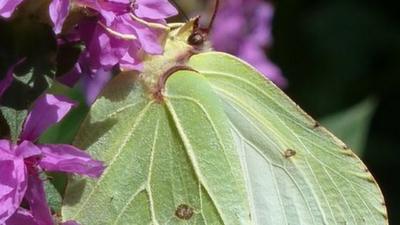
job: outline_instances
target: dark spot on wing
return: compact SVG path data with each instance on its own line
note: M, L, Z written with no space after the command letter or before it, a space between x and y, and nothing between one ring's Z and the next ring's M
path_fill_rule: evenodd
M188 220L192 217L194 212L193 213L193 208L185 204L182 204L178 206L175 212L175 217L176 215L179 219Z
M286 151L285 149L284 156L285 158L289 158L295 155L296 155L296 151L292 149L287 149Z

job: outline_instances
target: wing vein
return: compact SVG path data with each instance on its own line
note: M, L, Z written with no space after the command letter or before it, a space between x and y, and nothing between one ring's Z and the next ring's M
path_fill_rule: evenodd
M156 149L157 140L159 128L159 124L160 120L158 119L156 124L156 128L155 128L153 144L152 144L150 160L148 175L148 181L146 187L149 199L150 209L152 220L152 221L154 225L158 225L159 224L156 217L155 212L154 206L154 202L153 198L151 185L152 173L154 158L154 156Z
M220 215L222 220L224 220L225 216L222 217L223 214L221 208L218 203L214 200L214 196L209 192L209 188L207 183L202 174L199 167L198 162L194 153L193 152L193 148L189 139L186 135L183 127L182 127L177 114L176 113L173 107L170 103L169 101L165 101L166 106L174 121L179 134L187 153L192 164L195 174L206 191L210 197L210 198L217 210L219 215Z
M126 136L124 141L118 149L117 153L115 155L107 166L102 175L96 182L94 186L88 195L86 199L81 205L78 209L77 211L72 218L77 218L84 208L89 201L89 200L94 193L99 187L101 182L103 181L105 176L107 175L109 170L111 167L115 162L120 155L127 143L130 138L136 130L137 126L144 117L145 114L153 103L155 102L151 101L140 111L134 122L132 127L128 135Z

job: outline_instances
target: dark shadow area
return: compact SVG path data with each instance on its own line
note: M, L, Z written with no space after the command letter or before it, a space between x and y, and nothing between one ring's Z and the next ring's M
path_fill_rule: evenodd
M275 0L276 12L273 27L274 43L269 55L280 67L289 81L289 86L285 91L306 111L316 118L320 118L350 107L371 96L376 97L379 103L370 128L366 150L363 159L379 183L385 196L391 224L400 224L400 184L397 172L400 168L400 158L396 155L400 148L400 124L399 120L400 110L399 104L400 92L400 2L386 0L382 1L364 0L300 0L296 1L282 0Z
M103 90L101 96L113 102L118 102L126 100L127 96L131 93L136 92L137 89L141 86L138 82L138 76L136 72L130 72L128 73L121 73L112 78L112 79Z
M2 105L17 109L26 109L49 85L49 79L55 77L55 61L57 46L54 35L50 27L29 18L19 18L8 22L0 19L0 79L2 79L9 67L22 59L26 59L15 70L15 78L11 85L7 90L1 100Z
M73 206L74 205L78 204L80 201L87 182L87 179L80 178L76 177L69 177L67 187L68 185L68 192L64 193L68 195L68 198L64 198L63 205Z
M96 142L110 130L118 121L117 119L108 119L100 122L90 123L90 113L82 125L82 127L77 134L75 140L73 144L78 147L82 149L86 149L92 145Z

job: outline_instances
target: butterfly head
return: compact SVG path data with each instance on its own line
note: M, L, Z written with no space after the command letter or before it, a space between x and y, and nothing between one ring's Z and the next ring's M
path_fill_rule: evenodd
M204 47L208 41L210 31L211 31L212 27L218 11L219 5L219 0L215 0L215 4L213 13L212 14L211 18L206 26L202 26L200 22L201 17L200 16L195 18L194 21L192 33L190 35L187 40L187 43L197 49L204 49Z

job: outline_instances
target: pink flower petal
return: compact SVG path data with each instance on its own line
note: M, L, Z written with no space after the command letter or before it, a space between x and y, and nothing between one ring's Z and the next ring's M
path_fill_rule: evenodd
M0 82L0 98L9 87L12 83L13 79L13 73L16 67L21 64L21 63L25 61L25 58L23 58L9 68L4 78Z
M104 165L101 161L93 160L88 154L81 150L71 145L64 145L60 144L54 145L49 144L47 145L39 145L43 153L43 157L40 162L40 167L48 171L53 171L75 173L92 177L99 177L102 173L104 169Z
M12 15L16 8L23 0L1 0L0 3L0 16L5 18L9 18Z
M277 66L267 58L262 48L259 48L259 46L253 44L253 42L245 42L241 47L240 51L238 51L237 56L251 64L253 66L277 85L280 87L287 87L287 81L283 76L281 71L279 67Z
M24 141L16 147L15 151L15 155L19 157L20 158L25 159L33 156L37 156L41 155L41 151L36 145L29 141Z
M80 78L81 73L82 75L82 70L79 63L76 63L72 69L68 72L57 79L57 80L63 84L64 84L70 87L73 87L77 82Z
M19 208L5 223L4 225L39 225L34 219L32 215L29 211L22 208Z
M121 29L123 27L127 30L131 30L130 34L131 33L135 33L144 51L149 54L155 54L153 55L162 54L163 52L163 48L161 42L164 31L162 30L152 28L131 19L129 15L126 14L117 18L122 22L117 23L118 25L117 30Z
M228 0L222 2L221 7L217 14L214 24L211 38L214 48L219 51L223 51L235 55L251 64L267 77L280 87L286 87L287 81L282 74L281 69L265 56L265 48L271 47L272 41L272 21L274 13L274 9L270 1L254 0Z
M105 71L101 69L100 68L93 76L89 75L85 76L82 80L87 104L90 105L94 102L99 94L107 83L112 77L112 72L110 71Z
M31 112L28 115L24 124L23 131L21 137L22 140L36 141L39 136L52 125L61 121L66 114L74 107L76 103L65 97L61 96L57 96L49 94L45 94L36 101Z
M54 0L50 3L49 8L49 14L52 21L54 25L54 33L59 34L62 30L64 22L68 15L70 7L70 0Z
M46 196L43 184L43 181L38 177L40 176L31 173L28 179L28 188L26 192L25 198L29 204L32 214L33 217L36 222L41 225L54 225L53 218L52 220L51 212L46 199Z
M13 215L20 205L27 188L27 171L24 162L23 158L17 157L14 155L12 149L7 149L2 147L7 147L6 141L2 140L0 147L0 209L0 224L3 224L9 217ZM7 146L11 146L10 142Z
M11 152L12 148L13 150L13 145L11 141L10 140L6 140L2 139L1 141L0 139L0 150L6 151L7 152ZM1 156L0 158L1 160Z
M168 0L137 0L137 3L138 7L135 11L136 15L142 18L157 19L164 19L168 17L174 16L178 14L178 12L175 7L168 2Z
M140 60L143 56L140 55L143 54L140 50L139 46L138 46L135 44L133 44L129 49L127 53L122 57L119 64L122 71L134 70L138 71L142 71L143 69L143 65L141 60Z

